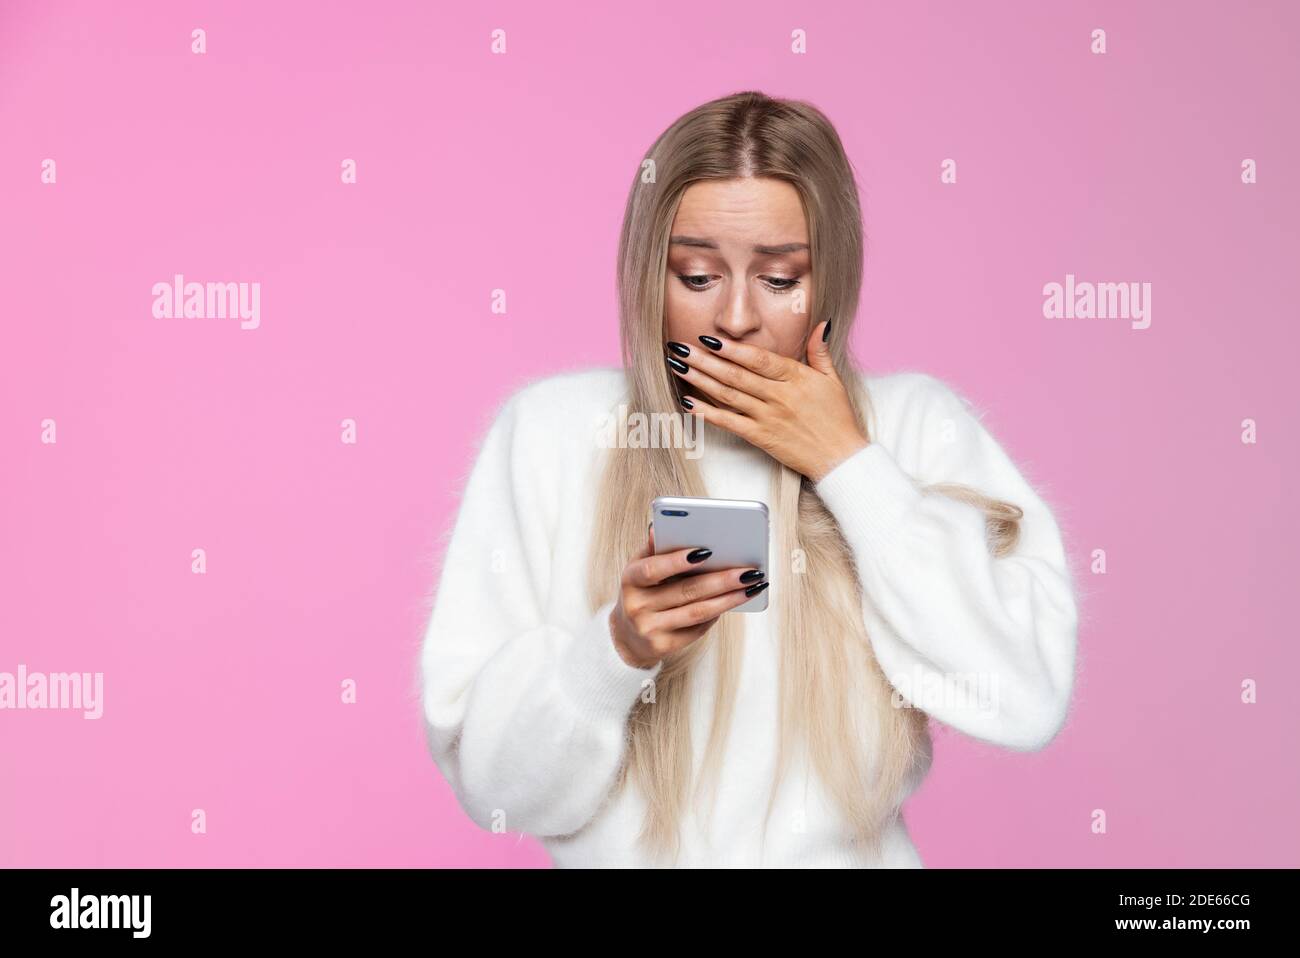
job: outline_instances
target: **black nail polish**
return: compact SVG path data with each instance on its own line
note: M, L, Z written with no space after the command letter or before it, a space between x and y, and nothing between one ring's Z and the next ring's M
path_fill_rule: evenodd
M723 343L717 338L705 335L701 335L697 338L706 346L715 351L721 349Z
M691 563L698 563L703 561L712 555L712 550L700 547L687 554L687 561Z
M741 583L751 583L763 578L766 574L762 571L757 569L753 569L743 573L739 578Z
M771 582L765 581L758 584L750 586L745 590L745 594L747 597L751 597L761 592L769 586Z
M825 327L823 332L822 341L824 342L828 341L829 336L831 327L832 320L828 320Z
M689 355L689 347L681 343L673 341L670 341L666 344L668 349L678 356L685 357Z
M680 403L687 409L693 409L693 402L687 397L680 397Z
M672 357L666 357L666 361L671 368L680 373L685 373L689 371L689 367L684 363Z

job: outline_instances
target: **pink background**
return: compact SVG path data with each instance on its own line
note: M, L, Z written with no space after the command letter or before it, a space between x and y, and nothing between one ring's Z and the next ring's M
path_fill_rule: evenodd
M0 864L15 866L547 865L533 839L479 832L462 813L425 750L413 683L426 605L474 443L499 401L529 378L618 360L613 270L617 233L630 178L655 135L703 100L745 88L812 100L836 122L860 176L870 242L856 353L871 369L926 369L962 390L1058 511L1083 593L1079 680L1069 725L1046 752L1018 756L938 730L936 768L908 807L908 824L928 866L1289 866L1300 865L1299 640L1294 623L1297 435L1293 377L1297 343L1297 6L1288 3L700 4L638 6L495 3L483 12L438 4L170 3L5 3L0 16L0 259L5 306L0 385L0 671L103 671L106 714L0 711ZM154 320L151 287L179 272L194 280L261 282L261 328L241 331L233 320ZM1152 282L1153 324L1042 318L1042 287L1070 271L1081 280ZM508 54L489 54L490 30L507 29ZM340 420L358 420L358 445L340 443ZM1242 679L1258 680L1258 704L1239 703ZM1107 30L1109 53L1089 53L1092 28ZM193 548L208 550L208 575L190 573ZM191 809L206 809L208 834L190 834ZM958 184L941 185L938 165L957 159ZM808 31L807 55L788 51L793 28ZM207 29L208 53L190 53L192 28ZM508 315L489 312L494 288L508 291ZM358 161L358 184L340 183L342 159ZM358 704L339 703L344 678L358 681ZM1087 571L1095 548L1107 550L1107 575ZM39 442L44 418L57 420L57 446ZM1241 443L1240 422L1257 420L1259 444ZM1245 157L1258 161L1259 183L1239 182ZM57 160L57 185L40 183L42 159ZM1107 811L1108 834L1090 832L1095 808Z

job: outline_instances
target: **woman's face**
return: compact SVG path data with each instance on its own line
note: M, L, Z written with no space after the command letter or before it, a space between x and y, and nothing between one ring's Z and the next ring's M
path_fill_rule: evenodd
M665 278L665 340L680 342L694 349L706 349L697 338L702 335L752 344L803 362L812 307L812 268L806 220L798 192L788 182L767 178L739 178L696 182L686 189L672 225ZM685 392L695 393L689 383L678 381Z

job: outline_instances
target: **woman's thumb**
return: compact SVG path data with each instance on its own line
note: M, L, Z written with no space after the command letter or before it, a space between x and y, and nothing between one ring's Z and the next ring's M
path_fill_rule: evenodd
M824 324L818 324L811 333L807 346L808 363L813 368L825 374L833 376L837 375L831 358L829 346L829 339L832 321L828 319Z
M651 520L647 529L647 538L646 543L643 548L640 555L641 558L646 558L655 554L655 548L653 528L653 520Z

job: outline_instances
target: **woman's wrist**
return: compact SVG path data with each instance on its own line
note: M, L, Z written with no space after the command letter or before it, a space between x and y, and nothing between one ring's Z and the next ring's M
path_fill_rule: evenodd
M622 661L630 667L645 670L652 669L658 660L652 661L647 663L639 661L621 639L617 625L617 619L619 612L619 605L616 603L611 611L608 622L610 637L615 649Z
M825 456L808 474L808 479L817 484L838 466L869 445L869 440L859 433L853 438L838 445Z

